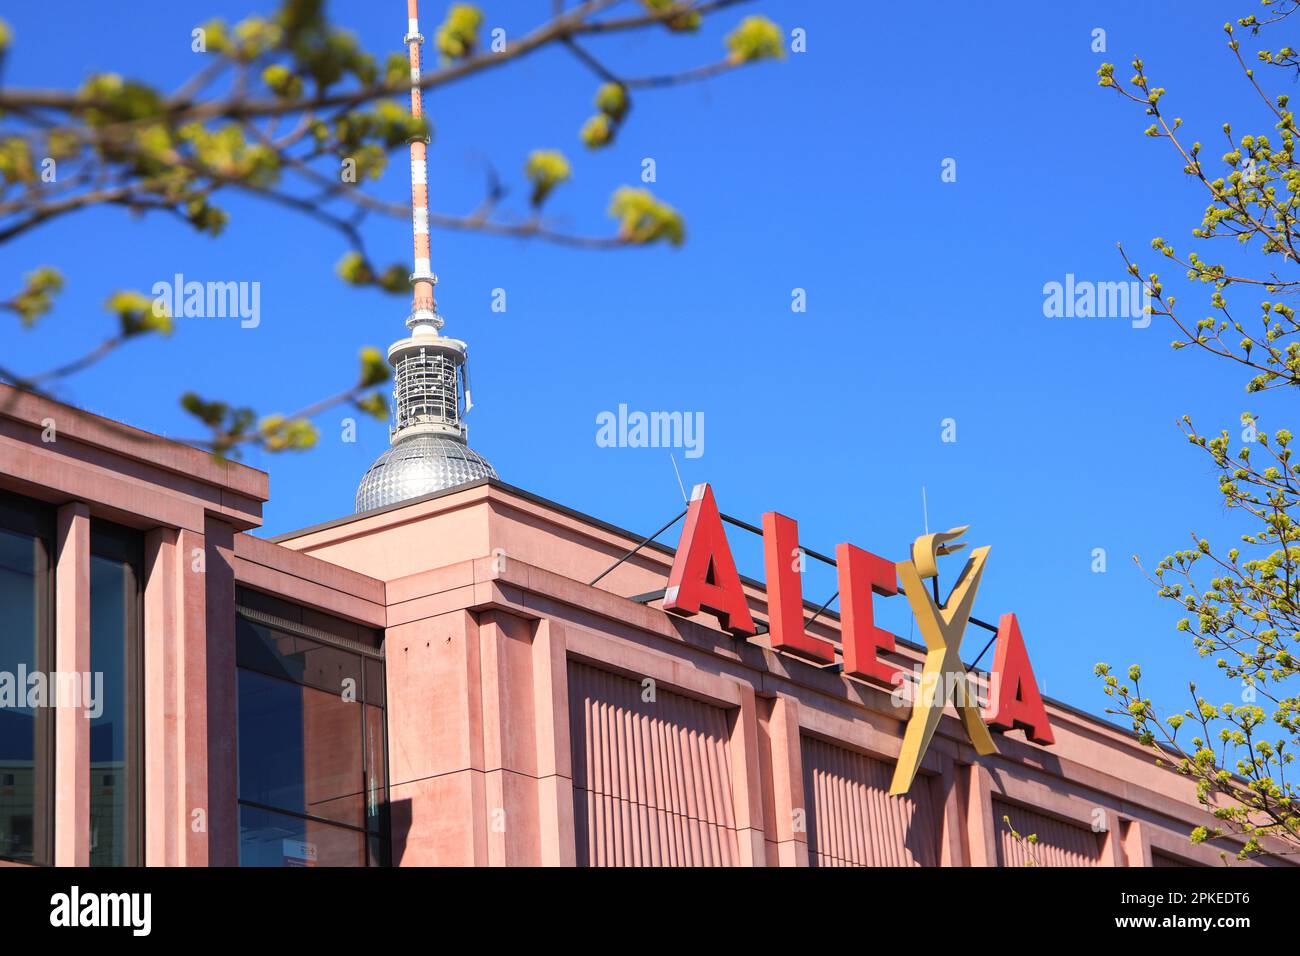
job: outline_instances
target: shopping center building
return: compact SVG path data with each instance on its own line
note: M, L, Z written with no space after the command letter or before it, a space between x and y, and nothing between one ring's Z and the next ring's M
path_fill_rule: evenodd
M869 607L891 589L860 577L840 615L804 603L771 561L766 582L736 577L712 519L713 493L697 490L676 550L486 476L268 540L256 536L269 486L265 473L6 386L0 389L0 693L0 856L9 861L77 865L990 865L1131 866L1217 864L1221 848L1191 845L1188 831L1209 821L1189 781L1161 766L1125 729L1047 699L1031 724L991 718L993 751L951 705L921 748L904 743L924 708L900 699L888 675L921 664L926 651L872 626ZM1034 650L1001 623L995 669ZM784 548L788 526L768 515L761 529ZM1031 673L1006 700L1036 702Z
M394 415L389 447L361 478L353 514L270 540L257 536L270 486L263 472L3 384L0 396L0 862L73 866L694 865L785 866L1136 866L1216 864L1240 845L1192 845L1189 832L1214 820L1198 803L1193 783L1164 766L1124 728L1040 697L1029 642L1012 613L984 621L976 600L988 548L975 547L946 594L938 567L954 563L965 529L923 535L914 542L840 542L831 555L803 547L788 516L729 517L706 484L696 488L684 513L652 535L635 534L506 483L467 442L467 344L442 334L430 262L426 139L410 142L414 249L409 333L389 347ZM800 575L809 559L836 567L839 612L804 602ZM876 626L876 601L906 601L923 647ZM762 537L764 581L738 575L727 534ZM412 114L421 116L420 32L415 0L407 0ZM961 645L966 630L984 630L994 656L987 672ZM680 521L677 549L662 541Z

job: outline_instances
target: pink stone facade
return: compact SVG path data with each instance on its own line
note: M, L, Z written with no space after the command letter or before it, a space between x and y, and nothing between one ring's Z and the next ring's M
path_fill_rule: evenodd
M55 648L57 666L85 670L88 651L87 528L96 517L138 530L144 537L144 861L149 865L234 865L239 862L235 599L239 587L383 633L392 863L405 866L740 865L1144 866L1218 863L1220 850L1188 843L1188 830L1209 821L1189 782L1158 766L1131 736L1108 722L1048 701L1056 745L1042 748L1015 731L997 736L999 754L978 758L954 715L945 718L908 796L887 795L907 713L890 702L889 687L858 681L726 634L706 615L688 620L629 598L664 588L673 552L652 544L594 586L587 584L636 544L640 537L496 481L476 483L385 510L347 517L270 541L255 536L269 491L265 474L82 412L0 387L0 489L57 508ZM89 733L71 708L55 716L53 862L74 866L88 861ZM838 646L838 620L826 614L812 630ZM752 610L766 616L762 586L745 582ZM1009 835L1003 816L1039 842L1030 848ZM896 664L919 660L918 650L900 643Z

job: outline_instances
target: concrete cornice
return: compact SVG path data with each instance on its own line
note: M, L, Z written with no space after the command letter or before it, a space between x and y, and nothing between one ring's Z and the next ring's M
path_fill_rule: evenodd
M111 453L116 456L153 466L261 502L269 500L269 476L264 472L232 461L220 459L210 453L8 385L0 384L0 416L40 429L47 420L53 422L58 435Z

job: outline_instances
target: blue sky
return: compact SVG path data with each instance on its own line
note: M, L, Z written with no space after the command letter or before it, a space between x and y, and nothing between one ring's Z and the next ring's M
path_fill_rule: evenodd
M513 240L434 232L433 259L447 332L470 341L475 402L470 437L509 483L646 534L682 507L667 451L597 447L595 416L618 407L705 413L704 456L677 459L685 483L712 481L722 510L754 522L770 508L798 519L804 545L829 553L843 539L898 560L922 528L921 487L927 488L931 529L971 523L970 542L993 546L975 613L987 620L1016 611L1044 692L1096 713L1105 706L1092 664L1143 661L1155 695L1182 705L1187 678L1214 674L1173 629L1178 609L1158 599L1129 556L1152 563L1199 532L1228 547L1242 529L1222 513L1211 468L1175 428L1184 412L1214 432L1253 408L1269 428L1295 424L1283 394L1247 400L1240 372L1192 352L1172 353L1167 324L1137 331L1122 319L1045 319L1044 282L1124 279L1117 240L1150 265L1149 239L1163 235L1184 248L1206 202L1166 145L1142 137L1145 117L1096 86L1096 67L1142 53L1171 110L1217 155L1220 123L1270 130L1223 45L1222 22L1256 10L1252 2L929 3L923 16L897 16L872 3L774 1L723 13L696 38L649 33L592 44L626 75L660 72L717 58L723 34L750 11L807 31L808 52L708 82L640 94L615 147L591 154L576 140L598 83L580 64L557 52L540 54L427 98L437 131L429 163L434 208L465 213L480 199L486 160L514 187L508 206L521 211L527 194L519 169L531 148L563 149L575 171L549 205L553 222L577 232L605 234L610 192L638 181L643 157L657 161L656 194L686 215L686 246L597 253ZM4 284L42 263L62 267L71 281L56 310L35 333L2 330L5 359L30 371L96 342L111 329L100 304L114 288L148 288L171 275L262 283L262 324L253 330L223 319L185 319L172 341L137 344L62 385L63 398L160 433L195 434L175 398L184 390L288 412L349 383L362 344L384 346L402 333L408 300L344 287L332 272L345 243L306 218L240 201L222 240L201 238L168 219L101 209L51 224L4 248ZM4 10L17 38L4 79L10 84L73 87L101 69L175 86L200 65L189 32L202 19L269 11L272 3L143 0L127 5L82 1ZM350 513L358 478L387 444L386 426L364 421L356 444L340 442L339 414L322 417L322 445L307 455L245 458L273 475L264 532L279 533ZM376 53L400 50L405 4L333 2L333 14ZM408 222L373 219L365 236L378 262L408 259ZM487 22L517 36L550 4L486 2ZM376 191L396 199L407 195L407 166L400 153ZM813 568L805 597L820 602L835 590L832 571ZM902 598L882 603L884 622L908 636ZM759 551L736 538L741 570L761 577ZM791 313L793 288L807 289L807 313ZM507 290L508 312L491 312L492 289ZM957 160L957 182L940 182L941 161ZM942 419L956 419L957 442L941 442ZM1107 573L1092 573L1093 549L1106 549ZM1106 30L1107 53L1089 49L1095 27ZM1200 311L1202 290L1183 288L1183 301ZM444 7L427 3L426 35ZM984 641L972 630L967 657Z

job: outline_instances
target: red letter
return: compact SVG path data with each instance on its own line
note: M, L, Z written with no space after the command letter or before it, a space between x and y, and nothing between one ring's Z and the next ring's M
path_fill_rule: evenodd
M845 674L852 677L874 679L891 684L898 669L878 659L878 651L895 651L895 638L893 634L874 625L873 594L893 595L898 593L897 574L894 563L844 542L835 549L839 578L841 629Z
M1027 738L1040 744L1051 745L1054 739L1015 615L1005 614L1000 618L995 658L990 677L997 683L996 710L989 720L990 726L1004 730L1019 728L1024 730Z
M695 486L665 594L664 608L692 616L704 609L716 614L724 628L737 635L753 635L756 631L711 489L706 483Z
M773 511L763 514L763 532L769 624L773 648L819 663L834 662L834 645L806 634L804 626L804 613L800 572L794 563L803 557L799 554L797 522Z

